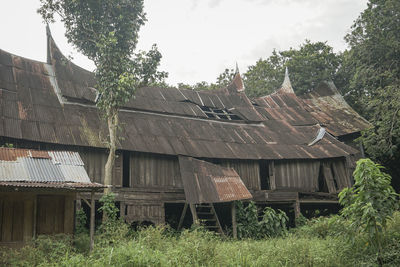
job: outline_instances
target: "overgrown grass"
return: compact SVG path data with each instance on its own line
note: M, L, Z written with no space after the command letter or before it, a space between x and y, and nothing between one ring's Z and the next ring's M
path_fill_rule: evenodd
M293 229L284 237L255 240L248 239L240 240L235 240L224 238L201 229L185 230L179 234L164 227L151 227L135 232L130 232L124 225L113 233L100 233L96 237L96 244L93 253L88 253L89 239L85 233L76 236L74 240L66 236L40 237L22 249L16 250L6 249L1 252L1 264L8 266L133 266L377 266L376 254L368 243L366 237L361 234L354 234L349 231L348 222L338 216L320 218L308 221L303 226ZM384 234L384 249L383 262L385 266L400 266L400 213L396 211ZM111 243L109 234L113 236Z

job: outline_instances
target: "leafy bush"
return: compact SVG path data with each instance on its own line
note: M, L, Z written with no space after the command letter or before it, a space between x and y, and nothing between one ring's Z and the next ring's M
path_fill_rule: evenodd
M285 212L281 210L276 211L270 207L266 207L263 211L261 220L259 220L259 215L258 210L256 205L253 201L249 202L246 206L241 201L236 202L237 208L237 218L238 238L260 238L269 237L282 236L287 233L287 229L286 225L288 221L288 218Z
M368 239L368 244L371 244L378 254L382 254L383 237L382 235L395 210L398 208L398 195L391 186L391 177L387 174L380 171L383 167L368 159L360 159L354 172L355 185L351 188L345 188L339 195L339 201L344 207L342 211L343 216L350 221L350 225L354 231L365 235ZM381 265L381 260L378 256L378 261Z
M76 212L77 224L75 228L75 232L76 234L87 233L88 231L88 229L86 227L87 220L86 215L83 209L81 208Z

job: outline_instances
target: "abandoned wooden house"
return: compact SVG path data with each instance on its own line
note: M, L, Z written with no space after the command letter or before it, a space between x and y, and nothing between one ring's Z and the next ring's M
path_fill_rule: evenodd
M92 192L102 190L102 185L91 182L84 168L82 160L77 152L57 151L50 151L8 148L0 148L0 245L18 246L39 234L56 234L61 233L72 234L74 230L75 201L77 192Z
M339 140L358 133L370 125L344 102L332 84L325 83L315 92L301 99L294 94L287 75L281 88L273 94L261 98L251 99L247 97L239 73L230 86L212 91L196 91L173 88L146 87L138 89L135 96L120 111L120 125L118 149L113 175L113 187L120 210L120 214L129 223L146 221L158 224L167 222L177 227L191 220L191 216L195 219L210 221L209 227L231 226L231 204L232 200L251 199L261 205L287 205L298 215L301 208L309 204L337 203L337 192L352 183L351 173L358 150ZM47 62L38 62L8 53L0 49L0 143L12 143L15 147L55 151L64 150L79 152L89 176L93 182L102 183L104 176L104 167L107 157L107 128L96 107L97 93L93 74L75 65L61 54L49 32L48 35ZM185 216L188 205L184 204L190 204L191 211Z

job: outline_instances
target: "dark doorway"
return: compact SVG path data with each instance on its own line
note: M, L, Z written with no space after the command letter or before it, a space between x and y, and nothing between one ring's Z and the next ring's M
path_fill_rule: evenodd
M129 151L124 151L122 155L123 157L123 163L122 167L123 171L123 187L130 187L130 155Z
M184 203L164 203L165 217L165 221L171 228L176 229L178 228L179 221L181 217L184 207ZM190 211L190 208L188 207L183 221L182 228L190 228L193 222L192 215Z
M260 163L259 170L260 180L261 190L270 190L269 171L269 162L265 160L261 160Z

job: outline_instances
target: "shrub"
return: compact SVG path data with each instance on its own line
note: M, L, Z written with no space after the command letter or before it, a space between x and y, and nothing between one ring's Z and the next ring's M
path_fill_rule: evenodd
M281 236L287 233L287 229L286 225L288 221L288 218L285 212L281 210L276 211L270 207L266 207L263 211L261 220L259 220L258 210L256 204L252 201L245 206L242 202L236 202L238 212L237 219L238 238L253 238L257 239L267 237L272 237Z
M398 195L390 185L391 177L380 171L383 167L375 163L369 159L360 159L354 172L355 185L351 188L345 188L339 195L339 201L344 207L342 211L343 216L349 220L355 232L359 232L366 235L368 239L368 245L371 244L378 254L382 254L382 246L383 238L382 234L385 229L387 224L394 212L398 207ZM377 261L382 264L379 256Z

